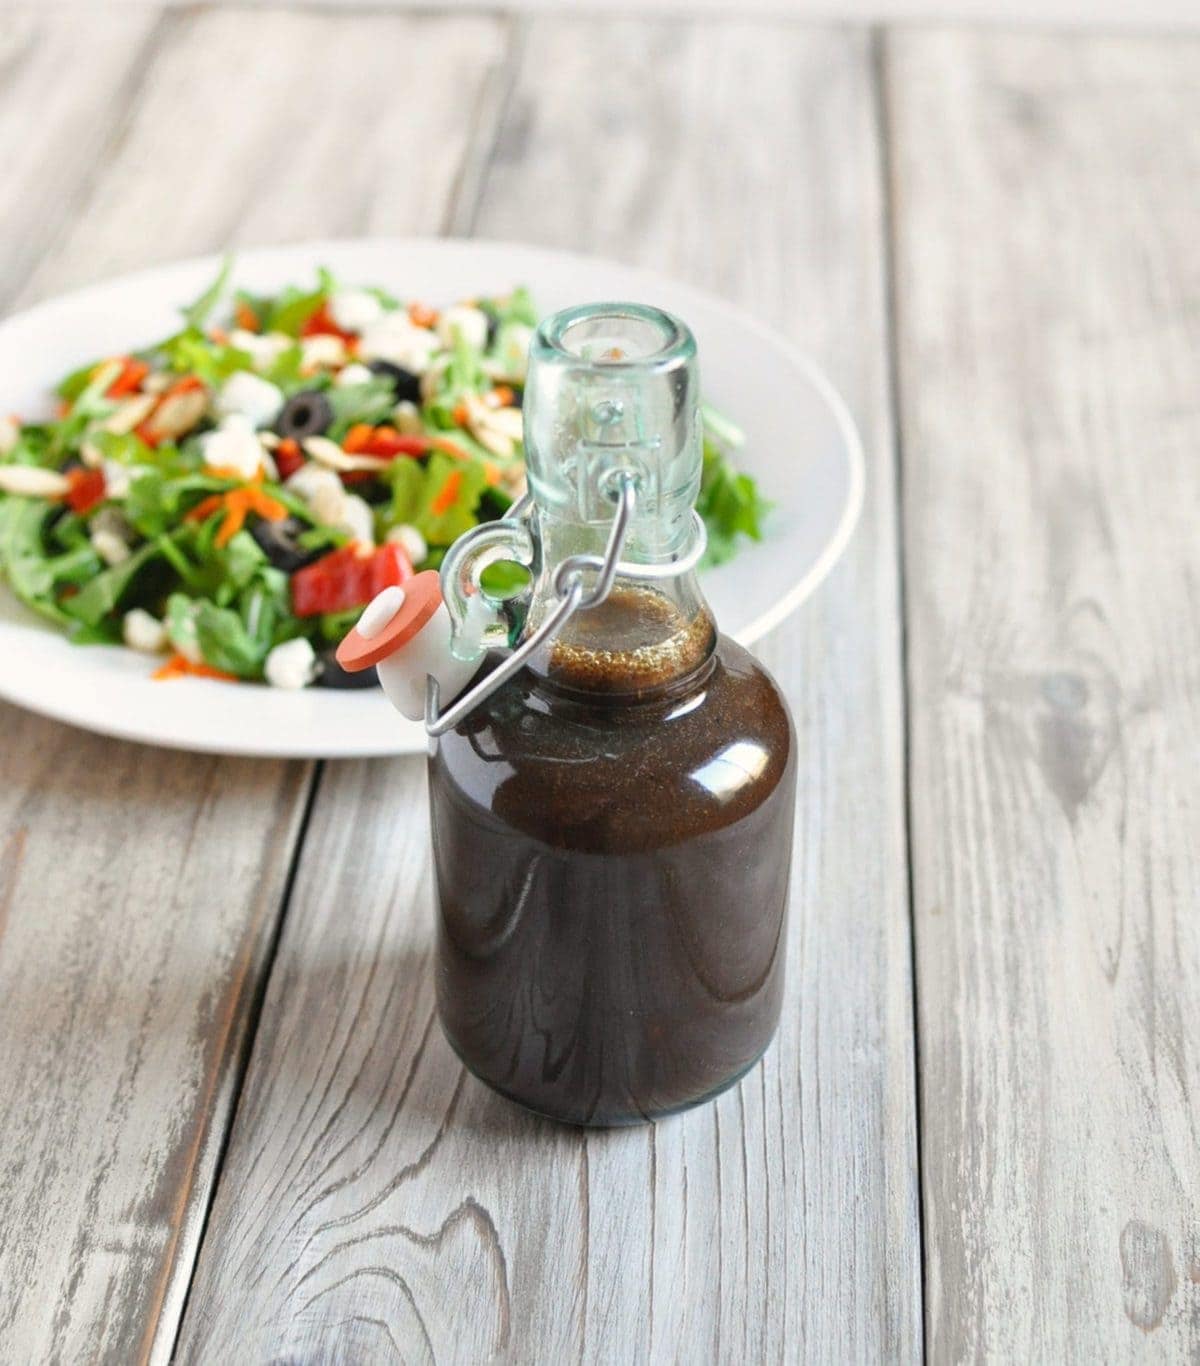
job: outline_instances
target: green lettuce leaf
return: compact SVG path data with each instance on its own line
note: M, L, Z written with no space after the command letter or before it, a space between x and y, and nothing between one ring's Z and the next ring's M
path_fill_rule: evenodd
M190 329L202 329L220 301L226 289L233 267L233 256L226 256L216 278L200 295L197 299L187 306L182 311L186 326Z
M697 507L706 524L709 539L703 564L712 565L723 563L736 553L738 537L744 536L757 541L761 539L763 518L771 505L761 497L753 477L737 470L724 452L711 441L705 440L702 480Z

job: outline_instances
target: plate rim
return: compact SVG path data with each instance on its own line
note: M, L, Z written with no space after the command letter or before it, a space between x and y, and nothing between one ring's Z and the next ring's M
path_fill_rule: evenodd
M321 252L362 250L477 251L482 248L501 254L550 257L566 265L614 267L629 275L643 278L649 290L666 285L674 294L693 297L702 308L730 320L782 353L804 376L831 413L847 456L848 486L836 529L804 575L732 637L748 649L795 612L826 578L845 550L859 522L865 501L865 454L860 432L847 403L821 366L794 342L732 301L664 272L603 255L500 238L425 235L315 238L292 242L245 245L229 251L202 253L153 264L81 285L0 317L0 331L52 309L86 304L88 296L117 287L151 287L156 277L180 271L219 270L223 261L231 257L236 265L249 258L286 254L319 259ZM17 707L86 730L153 747L243 757L314 759L404 756L421 752L393 741L378 747L344 748L334 754L308 747L257 748L150 738L116 722L86 724L26 699L14 700L0 686L0 697Z

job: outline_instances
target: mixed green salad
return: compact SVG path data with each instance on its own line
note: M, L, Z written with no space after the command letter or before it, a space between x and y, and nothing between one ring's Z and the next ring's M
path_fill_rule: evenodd
M346 287L322 270L311 288L289 287L271 296L229 290L229 268L185 311L178 332L137 352L95 360L61 380L54 420L0 419L0 572L16 595L79 643L108 642L163 656L157 677L193 674L269 682L284 687L356 685L364 676L343 674L332 655L335 646L378 590L438 565L449 544L477 523L500 518L524 490L521 405L527 354L537 313L526 290L437 310L375 288ZM730 462L741 436L717 415L707 413L701 509L709 531L709 563L728 558L741 535L758 539L763 505L752 480Z

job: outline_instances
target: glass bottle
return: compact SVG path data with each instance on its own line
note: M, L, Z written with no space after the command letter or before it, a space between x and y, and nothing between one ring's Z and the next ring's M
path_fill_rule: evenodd
M602 604L579 612L521 670L432 745L429 767L438 910L437 995L444 1029L463 1062L489 1086L534 1111L579 1124L608 1125L646 1121L703 1102L737 1081L761 1056L777 1028L782 994L796 766L794 734L786 704L768 673L747 651L718 632L694 572L702 456L695 343L686 326L666 313L635 305L598 305L563 311L542 324L533 343L525 398L527 467L532 509L527 522L505 521L443 569L442 586L457 631L494 644L526 639L561 599L559 568L570 556L604 553L621 480L633 482L635 502L613 588ZM479 565L505 553L531 564L529 593L480 622Z

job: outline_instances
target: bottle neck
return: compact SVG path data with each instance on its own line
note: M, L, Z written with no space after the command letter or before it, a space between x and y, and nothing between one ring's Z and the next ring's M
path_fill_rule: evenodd
M556 688L581 696L634 700L656 697L702 671L716 647L716 629L693 568L668 573L670 560L644 560L640 555L634 560L659 568L653 578L618 574L608 598L593 608L579 610L558 636L535 655L529 666L534 676ZM572 554L603 554L608 527L570 524L539 513L537 541L541 550L525 633L535 628L558 601L553 582L555 567Z

